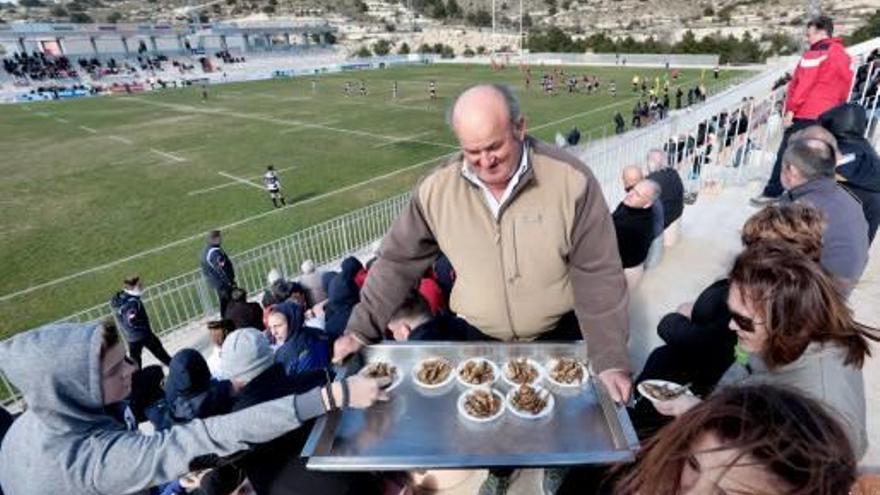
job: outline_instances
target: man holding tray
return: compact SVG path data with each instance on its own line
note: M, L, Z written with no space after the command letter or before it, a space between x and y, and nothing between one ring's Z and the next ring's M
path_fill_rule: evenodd
M508 88L497 84L471 87L459 96L448 114L448 122L459 141L462 151L422 180L416 188L409 203L385 237L343 336L334 344L334 360L338 362L368 344L382 339L386 324L442 250L458 274L449 303L455 313L493 339L511 341L588 339L591 365L615 401L628 401L632 386L628 353L627 291L613 224L599 184L589 169L576 158L526 134L526 125L517 100Z

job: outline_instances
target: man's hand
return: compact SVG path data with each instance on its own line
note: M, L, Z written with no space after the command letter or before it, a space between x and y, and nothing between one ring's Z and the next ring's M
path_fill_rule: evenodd
M632 379L629 372L619 369L609 369L599 373L599 378L605 386L612 400L619 404L628 402L632 391Z
M341 364L348 356L357 352L363 347L363 344L350 335L344 334L334 342L333 357L332 362L335 364Z
M656 410L661 414L668 416L677 417L683 414L701 402L701 399L692 395L685 393L673 399L664 401L658 401L653 403Z
M789 111L784 114L783 125L786 128L790 127L793 123L794 117L794 113L791 111Z

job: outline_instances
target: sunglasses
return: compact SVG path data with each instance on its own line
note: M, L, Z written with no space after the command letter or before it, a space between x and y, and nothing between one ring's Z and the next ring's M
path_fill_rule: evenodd
M752 319L736 313L731 311L731 318L736 324L738 328L744 332L749 333L754 333L755 330L754 325L762 322L757 322Z

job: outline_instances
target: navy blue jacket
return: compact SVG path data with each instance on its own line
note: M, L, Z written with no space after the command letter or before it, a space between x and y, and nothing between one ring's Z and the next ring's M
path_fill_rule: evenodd
M235 274L233 264L230 259L219 245L207 244L203 251L201 258L201 264L202 272L210 285L217 290L231 290L235 285Z
M684 185L678 172L672 168L664 168L657 171L650 173L647 178L656 182L660 185L661 189L660 201L662 202L664 213L664 228L669 226L673 222L682 216L684 205Z
M820 124L833 134L838 141L838 145L844 161L837 168L837 172L846 178L846 182L859 188L874 192L880 192L880 158L870 143L864 138L867 122L865 110L859 106L851 103L835 107L822 114L819 119Z
M142 341L149 337L152 333L149 318L140 297L129 293L123 290L116 293L110 300L110 304L121 331L127 342L137 342Z
M281 365L288 376L294 376L307 370L316 369L323 369L330 364L330 350L329 339L319 330L304 326L304 313L302 307L290 300L272 307L274 311L278 311L284 314L287 320L288 328L287 340L275 351L275 362Z
M231 382L212 379L206 361L200 353L193 349L183 349L174 355L169 365L169 369L164 385L164 401L158 409L162 413L155 415L156 406L150 418L157 429L165 429L176 423L181 423L227 413L231 410L233 402Z
M350 256L343 261L340 273L330 283L328 294L328 301L325 307L325 332L332 336L341 335L345 329L353 308L360 300L360 289L354 281L356 275L363 267L359 260Z

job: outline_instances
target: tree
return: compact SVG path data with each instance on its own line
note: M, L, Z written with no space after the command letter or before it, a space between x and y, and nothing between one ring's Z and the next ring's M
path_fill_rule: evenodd
M880 36L880 10L878 10L869 17L864 25L856 29L850 36L846 38L846 43L849 45L863 42Z
M468 23L478 27L487 27L491 26L492 22L492 16L485 8L481 8L476 11L468 14L466 20Z
M405 42L403 42L399 48L398 50L398 54L402 55L406 55L410 54L410 46Z
M523 16L522 20L522 24L524 29L531 28L533 25L533 21L531 17L528 13L524 13Z
M431 13L431 17L438 19L444 19L447 17L447 13L445 5L441 2L434 3Z
M389 54L391 50L391 43L385 39L381 39L374 43L372 47L373 53L378 56L384 56Z
M70 15L70 22L75 23L92 23L93 21L91 17L87 14L82 12L75 12Z
M474 49L473 51L470 47L466 47L464 51L463 52L463 56L466 57L473 57L475 54Z
M326 32L324 35L325 40L326 44L327 44L331 45L336 44L337 40L336 36L331 32Z
M264 13L268 15L271 15L275 13L275 7L271 5L266 5L260 10Z
M418 53L423 54L428 54L433 53L433 51L430 45L426 44L423 43L418 49Z
M481 46L478 46L476 51L478 55L484 55L486 52L486 50L485 46L479 45Z
M108 23L115 24L119 22L122 18L122 14L117 11L113 11L108 15L107 20Z
M371 57L372 55L371 51L365 46L361 46L360 48L355 54L356 57L363 58Z
M54 5L50 10L50 14L54 17L67 17L70 13L61 5Z

